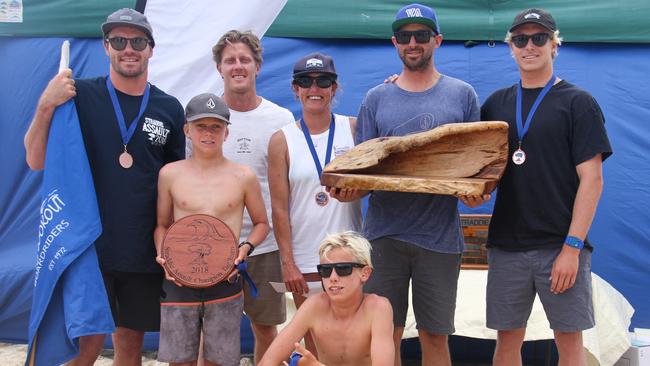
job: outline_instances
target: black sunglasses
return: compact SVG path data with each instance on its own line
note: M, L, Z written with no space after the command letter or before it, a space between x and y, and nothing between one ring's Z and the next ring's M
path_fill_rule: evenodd
M121 37L113 37L104 39L110 44L112 48L118 51L122 51L126 48L127 42L130 43L132 49L136 51L143 51L151 42L149 39L141 37L129 38Z
M398 31L394 32L395 39L398 44L406 44L410 43L411 37L415 37L416 43L428 43L430 40L430 38L435 35L430 31L426 30L419 30L415 31Z
M327 76L309 77L311 76L301 76L293 79L293 83L297 85L302 88L309 88L314 84L314 80L319 88L330 88L335 81L336 80L332 78Z
M362 268L366 266L360 263L348 262L342 262L338 263L334 263L322 264L317 265L317 270L319 274L322 278L330 278L333 269L335 270L338 276L349 276L352 272L353 268Z
M550 37L549 33L537 33L532 35L527 35L523 34L512 36L511 40L515 47L519 48L523 48L527 46L529 39L532 39L534 45L538 47L542 47L546 44Z

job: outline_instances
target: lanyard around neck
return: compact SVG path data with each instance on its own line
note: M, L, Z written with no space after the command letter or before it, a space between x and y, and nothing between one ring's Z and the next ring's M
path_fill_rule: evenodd
M116 116L120 130L123 144L126 146L132 137L134 133L139 120L142 116L147 106L150 93L150 86L147 82L138 115L134 119L127 130L123 113L114 87L110 79L109 75L106 80L106 84Z
M520 146L523 139L527 133L530 127L532 119L538 107L546 95L550 90L553 85L556 78L553 74L550 80L549 80L535 100L527 116L525 124L523 123L522 110L522 84L521 79L518 85L516 100L516 124L518 136L518 139Z
M301 129L306 141L315 164L319 179L321 175L322 171L322 167L316 151L308 128L305 122L304 115L303 115L300 120ZM328 140L326 149L325 158L325 167L330 161L331 153L333 145L334 134L335 130L335 120L333 112L331 115L331 120L329 128Z

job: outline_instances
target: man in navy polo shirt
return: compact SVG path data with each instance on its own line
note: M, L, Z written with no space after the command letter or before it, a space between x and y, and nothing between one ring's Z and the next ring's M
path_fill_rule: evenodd
M183 132L184 110L177 100L147 82L148 59L153 55L154 40L152 29L144 15L132 9L121 9L110 15L102 26L105 50L110 61L109 77L74 80L70 69L61 72L51 80L40 99L31 125L25 137L25 143L28 166L36 170L43 169L51 120L56 107L74 97L97 196L103 230L95 245L109 300L117 328L113 336L116 365L140 365L144 332L159 330L162 270L155 260L156 253L153 241L153 232L156 221L156 189L159 170L164 164L184 158L185 138ZM77 365L92 365L102 349L104 335L91 335L80 338L80 356L71 363Z

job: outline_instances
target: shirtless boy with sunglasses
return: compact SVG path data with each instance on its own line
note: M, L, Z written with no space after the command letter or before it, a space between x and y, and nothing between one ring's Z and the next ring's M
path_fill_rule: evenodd
M317 267L322 279L324 292L308 298L299 309L291 321L281 332L271 345L259 364L261 366L276 366L291 356L291 365L392 365L394 358L392 311L391 305L386 298L373 294L363 294L363 286L372 274L372 266L370 254L371 247L368 240L353 232L328 235L322 242L319 249L320 263ZM297 342L309 331L315 342L320 361Z

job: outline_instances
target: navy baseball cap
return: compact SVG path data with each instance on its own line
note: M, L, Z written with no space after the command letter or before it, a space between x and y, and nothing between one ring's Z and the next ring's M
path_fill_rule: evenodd
M317 53L312 53L303 57L296 62L293 69L293 78L310 73L323 73L331 75L337 79L337 75L332 57L316 52Z
M394 32L399 30L403 25L414 23L423 24L431 28L436 34L440 34L440 31L435 11L431 8L427 6L415 3L401 8L397 13L394 21L392 24L392 29Z

